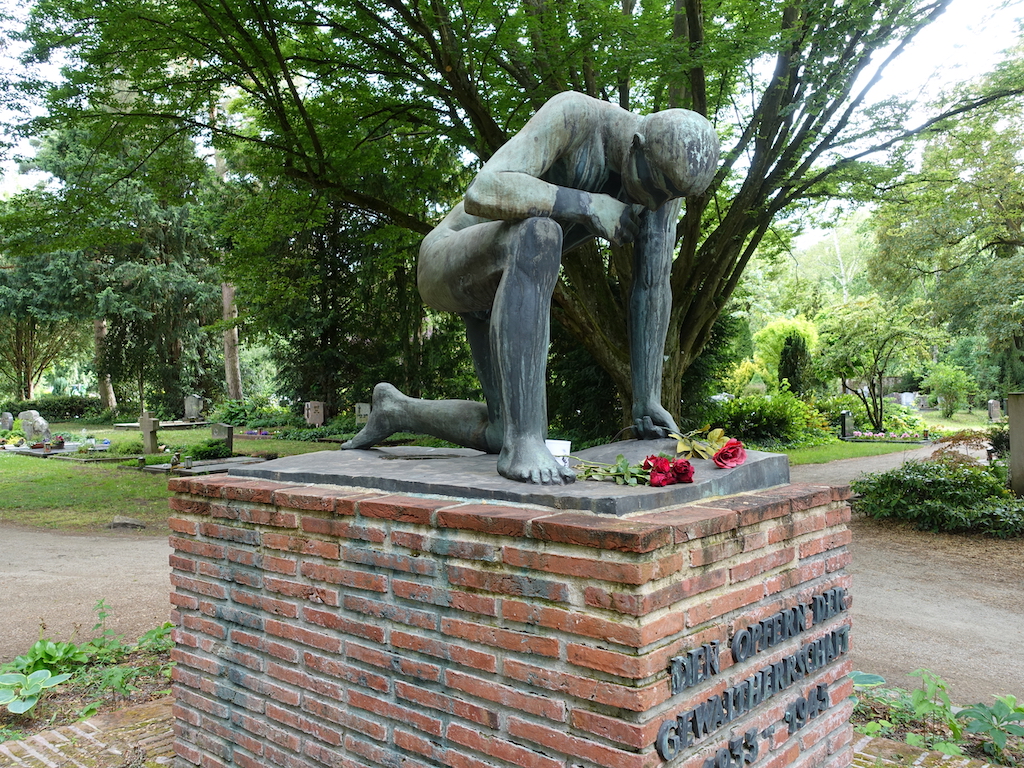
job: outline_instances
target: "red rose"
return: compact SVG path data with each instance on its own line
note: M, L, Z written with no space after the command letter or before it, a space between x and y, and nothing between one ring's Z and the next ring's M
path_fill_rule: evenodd
M671 472L660 472L656 470L651 470L649 481L650 485L656 487L661 487L677 483L675 475Z
M679 483L693 483L694 470L690 462L684 459L677 459L671 462L671 468L675 477L675 481Z
M720 468L732 468L740 465L744 463L746 459L746 453L745 449L740 441L735 439L730 439L712 458L713 462Z
M650 472L649 479L650 486L661 487L673 484L677 482L676 476L672 468L670 460L666 457L652 455L647 457L644 461L642 467Z
M666 457L650 455L643 461L643 469L657 472L663 474L671 472L670 465L670 460Z

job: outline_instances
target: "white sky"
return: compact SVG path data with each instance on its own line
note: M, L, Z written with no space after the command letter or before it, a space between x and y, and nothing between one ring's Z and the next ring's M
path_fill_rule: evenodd
M915 42L887 71L886 75L873 92L875 98L906 94L934 97L945 87L977 77L991 70L1000 59L1002 52L1014 45L1020 38L1024 12L1024 0L953 0L948 10L934 23L922 31ZM0 194L7 194L37 182L38 175L19 176L15 165L9 161L0 162ZM17 69L14 52L0 48L0 69ZM24 5L16 0L0 0L0 11L24 12Z

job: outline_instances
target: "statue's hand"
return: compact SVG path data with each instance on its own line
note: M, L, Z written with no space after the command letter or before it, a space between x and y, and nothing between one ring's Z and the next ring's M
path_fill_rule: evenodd
M642 408L634 406L633 411L634 420L633 425L636 438L645 440L666 438L670 432L678 433L679 429L671 415L668 411L658 404L651 404Z
M632 242L635 238L639 231L639 223L631 205L625 204L607 195L596 194L591 196L591 200L586 221L586 225L591 232L597 236L618 245Z

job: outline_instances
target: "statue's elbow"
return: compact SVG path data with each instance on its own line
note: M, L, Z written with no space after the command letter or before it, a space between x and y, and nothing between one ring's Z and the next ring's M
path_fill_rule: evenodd
M487 218L491 218L495 205L495 196L492 182L485 175L481 174L472 182L466 192L464 200L464 210L471 215Z

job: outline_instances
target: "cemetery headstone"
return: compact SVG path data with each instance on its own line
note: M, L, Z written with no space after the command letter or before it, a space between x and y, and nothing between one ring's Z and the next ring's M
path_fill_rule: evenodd
M900 404L905 407L914 407L916 404L917 395L913 392L904 392L899 394L900 400Z
M36 442L49 440L51 436L48 422L40 416L39 412L35 410L29 410L18 413L18 418L22 423L22 429L25 435L25 439L30 444Z
M371 407L369 403L355 403L355 420L356 424L366 424L369 418Z
M147 454L158 453L157 432L159 425L159 419L155 418L152 412L147 411L143 411L140 416L139 423L143 441L143 451Z
M854 426L853 412L846 410L840 412L841 420L840 425L841 427L840 438L848 438L853 436Z
M224 440L229 451L233 451L233 426L228 424L220 423L216 423L212 425L212 437L216 440Z
M194 395L190 395L185 398L184 404L185 410L185 420L190 421L195 421L200 420L204 402L204 398Z
M320 401L310 401L305 403L304 410L304 415L306 423L311 426L318 427L323 425L325 421L325 404Z
M990 421L999 421L1002 417L1002 411L999 400L993 399L988 401L988 417Z
M14 417L12 413L8 412L0 413L0 430L11 430L13 427Z

